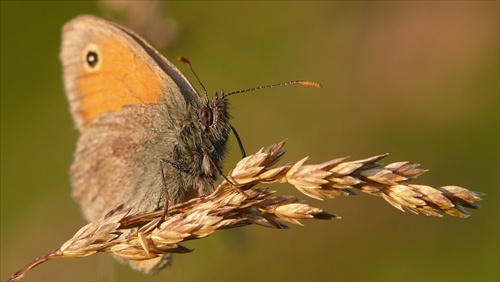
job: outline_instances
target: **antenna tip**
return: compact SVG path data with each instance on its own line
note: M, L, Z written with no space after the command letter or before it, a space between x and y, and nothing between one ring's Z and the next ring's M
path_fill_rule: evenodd
M177 59L179 62L188 63L188 64L190 63L188 59L182 56L178 56Z
M322 88L322 85L319 83L311 81L298 81L297 83L304 86L316 87L317 88Z

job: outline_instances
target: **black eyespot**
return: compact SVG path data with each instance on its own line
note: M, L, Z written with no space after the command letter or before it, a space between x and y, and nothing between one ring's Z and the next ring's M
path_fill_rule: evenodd
M86 61L88 65L92 68L93 68L98 64L99 60L98 54L96 52L92 51L88 51L86 55Z
M212 125L213 123L213 115L212 111L209 107L205 106L200 110L200 112L199 116L202 124L207 127Z

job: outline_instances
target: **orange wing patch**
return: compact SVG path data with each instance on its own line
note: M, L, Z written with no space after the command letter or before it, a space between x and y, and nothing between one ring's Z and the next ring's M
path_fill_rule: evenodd
M120 111L125 105L151 103L155 103L160 100L163 89L162 84L162 80L159 75L155 73L153 60L149 61L145 60L131 50L131 46L128 46L116 38L110 37L100 37L98 42L96 42L96 53L100 64L94 69L87 67L82 68L82 76L77 78L76 89L81 94L79 111L85 121L84 127L90 123L93 119L105 112L112 111ZM88 64L87 59L87 47L82 56L81 64Z

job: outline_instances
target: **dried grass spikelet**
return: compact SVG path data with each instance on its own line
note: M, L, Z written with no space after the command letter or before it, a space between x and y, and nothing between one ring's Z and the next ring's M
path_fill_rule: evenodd
M232 228L255 224L278 229L289 228L285 223L299 224L302 219L334 219L339 217L321 209L308 205L304 201L292 196L281 195L273 196L275 192L266 188L253 186L262 183L289 183L305 195L319 200L355 194L355 190L381 197L398 209L431 216L442 216L443 213L464 218L470 215L465 208L479 209L480 194L458 186L444 186L436 188L424 185L408 184L408 182L426 172L416 164L408 162L396 162L384 166L378 162L388 154L383 154L369 158L350 162L345 158L339 158L315 165L306 165L307 158L279 166L273 167L285 152L281 150L285 142L280 142L242 159L212 193L169 207L165 218L163 210L140 214L130 214L131 208L122 206L117 207L100 220L85 225L69 240L56 250L37 259L13 275L8 281L14 281L23 277L31 268L50 259L60 257L68 258L83 257L99 252L108 252L128 260L142 260L154 258L167 253L184 253L192 251L181 245L181 242L205 237L219 229Z

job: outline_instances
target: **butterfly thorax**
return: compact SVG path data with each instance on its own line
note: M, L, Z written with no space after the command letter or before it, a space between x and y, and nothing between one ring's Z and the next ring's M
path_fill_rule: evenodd
M179 193L185 194L175 198L188 198L213 191L214 182L222 168L222 163L226 149L228 136L231 130L229 124L228 106L227 100L216 97L211 99L201 99L195 103L188 104L188 114L183 122L179 132L178 141L173 147L171 156L172 160L166 160L167 166L169 165L179 172L174 172L167 168L165 169L171 173L177 174L186 181L177 182L173 185L184 185L178 189Z

